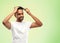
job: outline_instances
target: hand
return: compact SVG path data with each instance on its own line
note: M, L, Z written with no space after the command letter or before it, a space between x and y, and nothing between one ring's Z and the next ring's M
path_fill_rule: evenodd
M30 13L30 10L27 8L23 9L28 13Z
M14 7L14 8L13 12L16 13L18 8L18 6Z

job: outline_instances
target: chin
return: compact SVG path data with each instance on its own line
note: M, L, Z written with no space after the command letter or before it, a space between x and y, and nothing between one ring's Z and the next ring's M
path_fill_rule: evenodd
M23 18L18 18L18 21L22 22L23 20Z
M23 20L24 19L20 19L21 23Z

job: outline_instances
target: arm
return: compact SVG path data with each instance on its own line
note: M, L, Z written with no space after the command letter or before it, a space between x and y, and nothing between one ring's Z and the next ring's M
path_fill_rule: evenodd
M10 19L14 14L17 10L17 7L15 7L12 13L11 13L5 18L4 19L2 22L4 26L8 28L9 30L11 27L11 23L9 21Z
M30 28L38 27L42 26L42 22L36 17L33 15L32 14L28 8L26 8L25 11L32 17L35 22L33 22Z

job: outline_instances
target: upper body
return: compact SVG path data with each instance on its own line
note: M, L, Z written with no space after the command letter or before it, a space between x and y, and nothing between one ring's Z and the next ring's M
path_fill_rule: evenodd
M30 27L32 23L33 22L27 22L21 21L23 22L11 22L11 28L13 39L13 43L28 43L28 33L30 29Z
M28 35L28 31L32 28L38 27L42 26L42 22L36 17L33 15L32 14L28 8L16 7L15 7L13 11L11 11L13 12L9 14L3 21L3 25L6 27L8 27L6 28L12 31L13 39L13 43L19 43L19 42L23 43L27 43ZM24 14L23 10L27 12L27 14L31 16L33 18L34 22L23 22L24 18ZM16 21L11 23L10 21L9 23L10 18L14 15L16 17Z

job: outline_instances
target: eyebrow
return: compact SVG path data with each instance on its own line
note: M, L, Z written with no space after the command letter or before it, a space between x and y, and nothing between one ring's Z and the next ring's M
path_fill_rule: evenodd
M20 15L24 13L22 13L17 13L17 15Z

